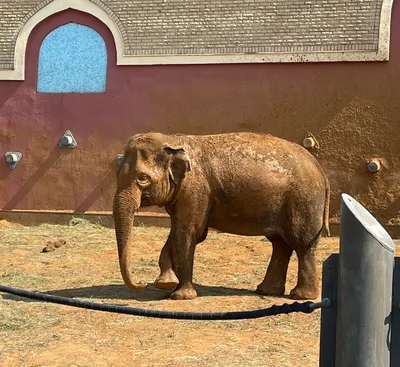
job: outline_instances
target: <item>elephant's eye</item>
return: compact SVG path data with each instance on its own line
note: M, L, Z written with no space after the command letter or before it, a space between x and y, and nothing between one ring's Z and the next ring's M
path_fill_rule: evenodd
M151 180L150 176L146 174L143 173L139 175L137 181L138 179L138 182L142 184L146 184L150 182Z

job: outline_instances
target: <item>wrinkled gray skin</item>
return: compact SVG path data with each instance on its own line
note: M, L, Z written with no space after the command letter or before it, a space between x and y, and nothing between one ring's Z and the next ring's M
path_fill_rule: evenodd
M203 136L166 135L158 133L151 133L132 136L125 147L124 160L117 173L117 188L114 199L113 210L121 274L126 285L132 289L142 288L143 284L135 284L130 271L130 261L135 252L132 236L135 211L140 207L155 205L165 207L171 218L171 229L168 239L161 252L159 261L160 273L154 285L159 288L175 288L169 298L176 299L194 299L197 295L192 283L193 264L195 245L205 240L209 227L228 233L251 236L265 235L272 243L273 252L264 280L257 286L257 292L266 295L284 295L288 263L294 250L297 254L299 265L297 286L289 293L292 299L315 299L318 295L318 280L316 267L315 250L324 227L329 234L328 223L329 199L330 195L329 182L315 158L304 148L294 143L268 135L248 133L233 133Z

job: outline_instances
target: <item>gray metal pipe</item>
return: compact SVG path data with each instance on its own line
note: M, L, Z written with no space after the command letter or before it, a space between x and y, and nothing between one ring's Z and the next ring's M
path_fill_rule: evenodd
M341 209L340 242L338 285L337 321L335 367L390 367L390 330L392 302L392 292L395 245L390 236L374 217L359 203L353 198L346 194L342 194Z

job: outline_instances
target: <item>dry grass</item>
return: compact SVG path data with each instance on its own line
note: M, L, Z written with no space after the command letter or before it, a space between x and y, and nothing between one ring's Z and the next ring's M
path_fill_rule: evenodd
M180 321L145 318L105 313L34 301L3 294L0 300L0 366L97 366L275 366L318 366L320 311L309 315L295 314L253 320L231 321ZM154 309L192 311L215 311L246 310L267 307L275 303L280 304L289 300L283 298L263 297L254 293L255 287L264 277L267 262L271 254L270 244L259 237L249 238L211 232L206 242L197 247L195 265L195 280L199 297L191 301L172 301L165 298L168 292L157 290L150 285L144 290L132 292L123 285L118 266L114 231L77 220L69 226L42 225L37 227L26 227L0 222L0 283L29 290L36 290L69 297ZM135 232L137 254L134 260L134 275L137 280L152 283L158 274L158 256L168 233L166 229L138 227ZM338 251L338 239L323 239L318 251L319 269L330 253ZM49 254L40 252L48 240L66 239L66 245ZM287 292L296 282L297 262L294 257L289 270Z

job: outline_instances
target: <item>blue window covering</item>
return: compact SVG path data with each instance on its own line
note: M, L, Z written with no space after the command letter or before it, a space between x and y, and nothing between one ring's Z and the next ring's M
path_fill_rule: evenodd
M45 93L72 93L76 92L85 93L98 93L105 92L106 86L107 62L107 51L105 43L102 37L92 28L74 23L69 23L54 30L45 37L40 48L39 59L37 91Z

